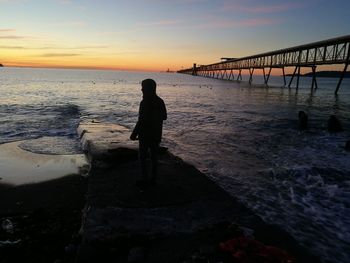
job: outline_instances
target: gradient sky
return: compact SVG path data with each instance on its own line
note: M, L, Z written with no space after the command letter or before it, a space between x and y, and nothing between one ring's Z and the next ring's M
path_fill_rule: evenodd
M350 34L350 0L296 0L292 1L260 0L231 1L227 0L114 0L0 0L0 63L11 66L68 67L81 67L144 70L176 70L190 67L195 61L199 64L207 64L219 61L221 57L240 57Z

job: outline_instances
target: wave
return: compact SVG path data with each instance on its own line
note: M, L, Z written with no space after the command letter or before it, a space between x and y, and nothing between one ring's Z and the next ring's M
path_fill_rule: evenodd
M32 143L27 143L22 145L23 149L29 150L40 153L62 153L71 154L81 152L75 141L77 137L76 129L79 123L81 114L79 106L69 103L65 104L61 104L45 105L41 104L29 105L0 105L0 143L4 143L21 140L31 139L35 139L43 137L55 137L55 139L41 141L43 144L41 148L38 143L37 147ZM67 139L72 146L69 150L68 145L64 151L61 145L68 144ZM52 142L54 146L50 147L48 141ZM62 137L61 141L56 137ZM58 151L54 151L56 145ZM44 150L49 148L52 150Z

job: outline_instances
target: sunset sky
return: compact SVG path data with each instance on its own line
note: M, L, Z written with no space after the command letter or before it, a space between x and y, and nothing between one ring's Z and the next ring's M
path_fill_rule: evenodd
M0 0L0 63L11 66L101 68L143 70L176 70L190 67L195 61L199 64L207 64L219 61L221 57L240 57L350 34L350 0L313 0L275 1L247 0L243 1L213 0L71 0Z

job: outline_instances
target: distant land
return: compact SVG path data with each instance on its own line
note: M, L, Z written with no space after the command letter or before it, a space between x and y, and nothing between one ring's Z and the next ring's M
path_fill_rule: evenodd
M4 65L0 63L0 67L4 67Z
M339 78L341 76L342 72L340 71L318 71L320 72L316 72L316 77L334 78ZM299 76L308 77L312 77L313 75L313 73L311 72L307 72L309 73L302 74ZM350 78L350 72L345 72L344 78ZM288 74L285 76L292 76L292 74Z

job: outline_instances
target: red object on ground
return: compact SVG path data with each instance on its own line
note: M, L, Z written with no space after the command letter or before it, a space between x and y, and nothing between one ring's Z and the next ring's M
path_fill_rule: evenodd
M250 238L242 237L235 238L219 244L220 249L231 254L235 262L242 263L251 263L255 262L266 263L293 263L294 260L286 251L276 247L271 246L267 246L260 242L256 240Z

